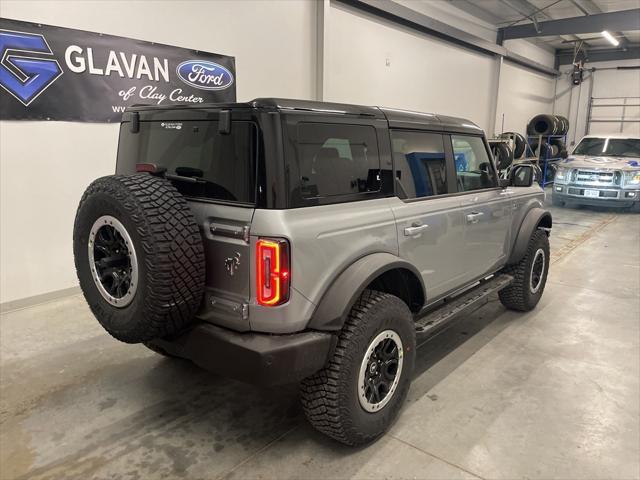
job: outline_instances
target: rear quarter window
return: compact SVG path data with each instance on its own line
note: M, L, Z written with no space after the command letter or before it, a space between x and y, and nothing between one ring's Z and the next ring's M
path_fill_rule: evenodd
M372 125L358 125L300 122L294 128L294 135L290 135L291 145L289 162L295 167L291 169L292 180L291 203L295 206L311 205L321 203L335 203L352 200L381 191L382 177L376 130Z

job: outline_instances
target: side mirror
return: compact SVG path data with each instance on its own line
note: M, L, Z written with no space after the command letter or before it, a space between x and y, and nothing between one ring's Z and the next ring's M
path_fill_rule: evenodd
M533 184L534 176L534 166L527 164L520 164L512 168L510 175L510 184L515 187L528 187Z
M563 159L569 158L568 157L568 151L566 149L562 149L559 153L559 156Z

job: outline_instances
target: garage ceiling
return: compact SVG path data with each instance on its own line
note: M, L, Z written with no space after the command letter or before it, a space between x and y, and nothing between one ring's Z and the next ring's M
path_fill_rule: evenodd
M608 12L637 9L639 5L638 0L448 0L451 4L498 27L505 27L576 17ZM534 43L554 49L562 49L573 48L575 42L583 41L586 48L610 48L611 44L598 33L586 34L535 37L531 39ZM634 44L640 44L640 31L610 32L621 41L621 47Z

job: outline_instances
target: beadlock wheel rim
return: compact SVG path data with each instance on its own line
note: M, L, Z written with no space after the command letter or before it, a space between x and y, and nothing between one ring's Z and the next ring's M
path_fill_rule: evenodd
M530 290L532 294L536 294L539 290L541 286L544 274L545 265L546 261L545 255L543 249L538 249L535 253L530 274Z
M358 396L360 404L365 411L372 413L379 411L391 400L398 386L402 371L403 361L403 346L399 335L394 330L385 330L376 336L368 346L362 361L359 373L358 386Z
M97 289L105 300L114 307L122 308L131 303L137 290L138 282L138 265L136 253L131 237L122 223L113 216L106 215L99 218L95 221L90 231L88 243L88 255L91 274Z

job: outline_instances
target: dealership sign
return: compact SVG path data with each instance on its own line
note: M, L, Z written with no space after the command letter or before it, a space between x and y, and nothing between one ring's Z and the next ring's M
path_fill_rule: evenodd
M0 120L55 120L97 122L118 122L127 106L135 104L167 105L172 104L198 104L206 102L235 102L235 58L231 57L114 36L0 18Z

